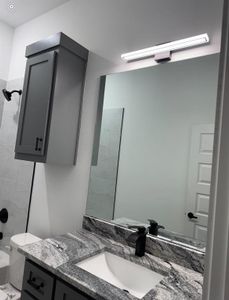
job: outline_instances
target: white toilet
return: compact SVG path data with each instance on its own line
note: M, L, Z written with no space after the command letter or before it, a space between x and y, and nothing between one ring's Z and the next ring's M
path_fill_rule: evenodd
M18 234L11 237L10 244L10 257L9 278L9 285L13 288L21 292L22 288L23 275L24 271L25 257L16 250L20 247L40 241L41 239L29 233L21 233L23 234ZM5 290L0 291L0 300L6 300L10 299L10 298L5 291Z

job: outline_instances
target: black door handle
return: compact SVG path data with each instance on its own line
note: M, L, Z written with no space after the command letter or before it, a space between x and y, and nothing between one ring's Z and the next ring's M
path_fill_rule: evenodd
M187 215L189 219L198 219L197 215L196 217L192 212L189 212Z

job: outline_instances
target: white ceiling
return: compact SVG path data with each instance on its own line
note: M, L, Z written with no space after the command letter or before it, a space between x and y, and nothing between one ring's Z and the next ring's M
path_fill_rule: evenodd
M44 13L64 3L70 1L68 0L0 0L0 20L7 24L11 26L16 27L34 18L39 16ZM11 4L15 6L12 10L10 7Z

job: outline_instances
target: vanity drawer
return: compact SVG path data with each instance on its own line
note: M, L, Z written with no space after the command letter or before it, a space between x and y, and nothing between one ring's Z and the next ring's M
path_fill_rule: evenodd
M52 298L54 286L54 277L46 271L29 261L26 261L25 266L23 282L23 291L28 293L35 298L30 298L32 299L45 300L51 300ZM25 300L26 299L31 299L26 296Z
M27 292L23 291L22 290L21 296L21 300L36 300L36 298L29 295Z
M93 299L84 294L76 289L69 286L65 283L61 282L62 281L57 280L56 285L55 295L54 300L91 300Z

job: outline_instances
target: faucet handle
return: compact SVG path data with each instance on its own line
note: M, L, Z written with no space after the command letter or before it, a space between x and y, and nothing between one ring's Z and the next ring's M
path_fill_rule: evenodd
M162 225L158 225L158 229L164 229L166 228Z
M158 224L158 222L152 219L148 219L148 220L151 226L151 224L159 225Z
M150 223L149 232L150 234L155 235L157 236L158 234L158 230L161 229L165 229L165 227L161 225L157 224L159 223L157 222L156 221L152 219L148 219L149 223Z

